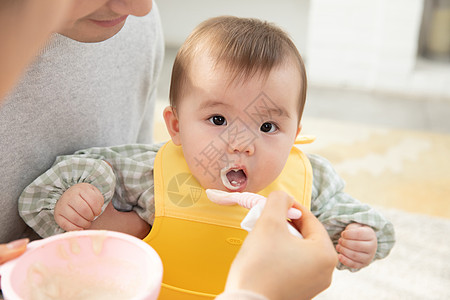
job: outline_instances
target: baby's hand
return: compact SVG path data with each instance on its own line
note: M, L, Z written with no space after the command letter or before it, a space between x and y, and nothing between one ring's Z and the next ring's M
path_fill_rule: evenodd
M87 229L91 226L91 222L101 213L101 209L104 203L104 198L100 191L93 185L86 183L81 183L73 186L63 193L63 194L56 204L54 214L55 221L60 227L66 231L80 230Z
M341 263L350 268L360 269L370 264L374 258L377 248L377 238L373 229L368 226L356 223L352 223L347 226L345 230L341 233L341 237L338 242L336 249L339 254L338 257Z

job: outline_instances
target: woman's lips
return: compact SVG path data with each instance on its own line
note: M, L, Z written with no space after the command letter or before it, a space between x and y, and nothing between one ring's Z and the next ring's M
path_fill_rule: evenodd
M102 27L112 27L117 25L125 21L128 16L129 15L125 15L116 19L110 20L100 21L102 20L90 20L93 22L98 25Z

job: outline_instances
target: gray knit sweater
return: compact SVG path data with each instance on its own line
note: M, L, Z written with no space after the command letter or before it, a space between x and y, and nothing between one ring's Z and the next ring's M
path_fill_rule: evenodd
M57 155L70 154L80 149L96 146L108 146L132 143L152 143L153 128L152 124L157 82L164 54L163 39L158 10L154 3L151 14L141 18L130 16L121 31L113 37L100 43L80 43L63 36L56 34L26 72L18 86L13 90L0 107L0 244L24 236L34 237L33 233L20 218L17 209L17 202L22 190L38 176L50 168Z

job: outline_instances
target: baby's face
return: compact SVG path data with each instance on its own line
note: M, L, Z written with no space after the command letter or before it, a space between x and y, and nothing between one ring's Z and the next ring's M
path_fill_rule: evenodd
M204 56L195 60L192 64L189 86L177 106L177 132L171 133L174 144L181 144L189 168L202 187L241 192L258 192L271 183L281 173L299 130L299 99L301 84L301 77L294 64L286 64L272 70L267 79L263 76L254 76L244 82L237 80L229 85L229 75L220 64L214 69L211 60Z

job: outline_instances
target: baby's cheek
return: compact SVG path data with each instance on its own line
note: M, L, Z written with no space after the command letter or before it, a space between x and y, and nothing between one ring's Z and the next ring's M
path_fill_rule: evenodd
M282 167L280 168L279 164L274 164L270 162L266 162L268 163L261 163L262 166L257 173L258 178L257 179L257 185L256 192L261 190L265 188L273 182L280 174L283 168Z

